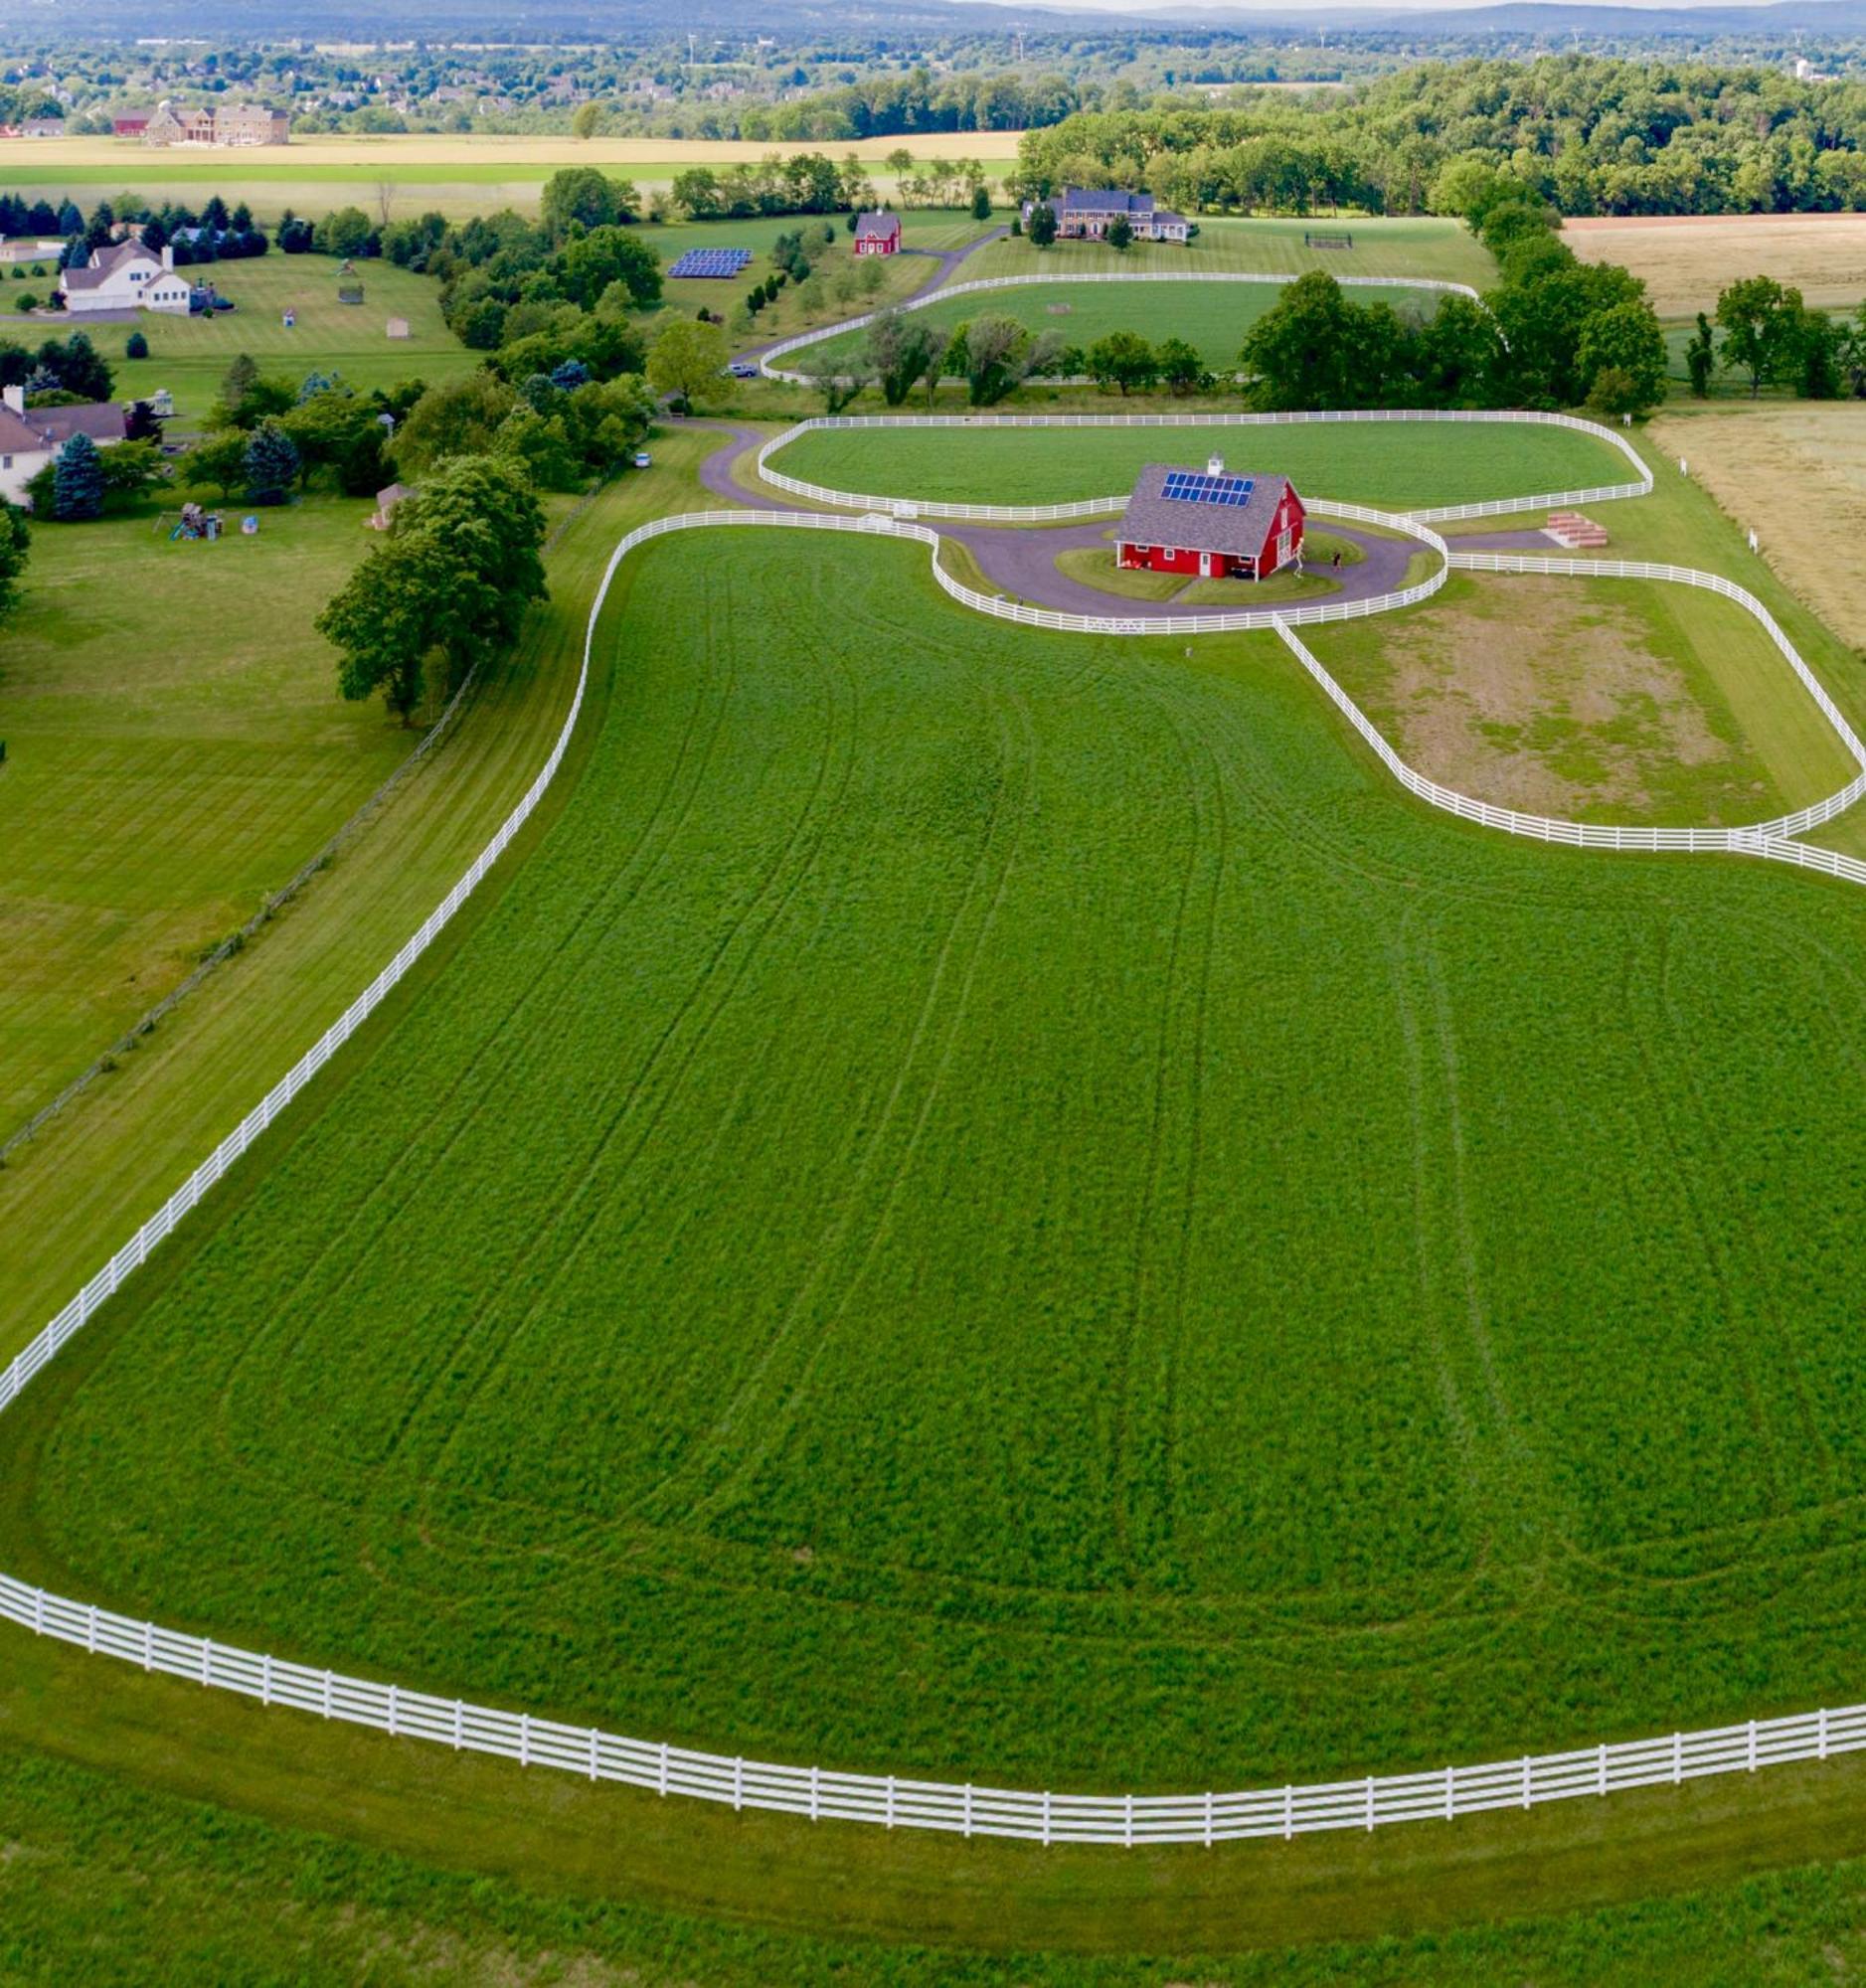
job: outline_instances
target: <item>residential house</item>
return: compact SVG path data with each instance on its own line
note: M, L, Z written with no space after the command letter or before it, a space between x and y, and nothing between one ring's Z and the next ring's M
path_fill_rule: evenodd
M1058 239L1103 240L1116 218L1125 218L1136 241L1186 243L1189 225L1183 216L1156 207L1152 195L1111 189L1088 190L1066 187L1060 194L1052 196L1048 203L1056 216ZM1025 202L1022 215L1026 228L1038 202Z
M174 269L173 248L166 246L158 252L148 248L138 237L93 249L85 265L61 271L60 284L67 312L76 318L91 313L141 309L186 315L191 308L192 284Z
M26 486L74 433L85 432L98 447L109 446L126 438L126 415L123 407L107 403L38 409L26 408L24 388L13 386L0 390L0 498L17 505L25 501Z

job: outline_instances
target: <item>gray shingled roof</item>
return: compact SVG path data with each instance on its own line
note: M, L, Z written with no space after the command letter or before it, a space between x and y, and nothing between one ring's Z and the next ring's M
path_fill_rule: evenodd
M160 264L159 252L147 248L139 239L129 239L94 251L94 263L65 270L62 278L67 289L87 289L99 286L116 265L129 259L146 257Z
M1228 467L1225 475L1252 477L1255 485L1247 502L1238 506L1165 498L1161 491L1169 473L1203 474L1204 470L1186 465L1149 464L1142 468L1115 536L1118 542L1255 557L1261 552L1288 479Z
M72 434L83 431L94 441L109 443L124 440L126 431L126 414L122 407L111 402L83 405L29 409L26 419L54 446L62 445Z
M1089 190L1065 188L1061 196L1051 203L1059 217L1072 212L1121 212L1132 216L1151 215L1154 207L1153 195L1146 193L1131 193L1120 190Z
M886 237L896 232L900 226L899 217L891 213L876 212L859 214L854 239Z

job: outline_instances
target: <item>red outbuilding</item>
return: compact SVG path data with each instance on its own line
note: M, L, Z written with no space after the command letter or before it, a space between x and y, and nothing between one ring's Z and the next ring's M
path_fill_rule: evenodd
M901 241L901 224L898 216L890 212L861 213L857 219L853 247L856 255L892 255L899 251Z
M1305 510L1292 485L1283 477L1227 471L1221 458L1213 456L1204 470L1151 463L1140 472L1116 535L1116 564L1122 568L1205 577L1267 578L1301 558Z

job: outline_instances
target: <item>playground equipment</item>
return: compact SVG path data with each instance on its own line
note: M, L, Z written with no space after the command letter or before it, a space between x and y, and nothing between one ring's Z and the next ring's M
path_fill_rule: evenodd
M170 542L186 540L217 540L222 535L223 521L220 513L206 511L199 503L187 502L183 506L175 523L169 533Z

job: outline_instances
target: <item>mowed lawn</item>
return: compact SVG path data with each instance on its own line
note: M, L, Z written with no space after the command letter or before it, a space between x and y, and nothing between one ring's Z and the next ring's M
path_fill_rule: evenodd
M321 255L284 255L274 251L262 257L218 263L205 273L236 310L180 320L145 311L134 322L93 327L90 334L115 370L119 397L169 388L184 424L199 419L218 393L221 378L237 354L249 353L265 372L297 380L314 371L334 372L360 391L419 378L430 382L474 369L484 357L463 347L440 319L437 282L379 260L359 262L346 278L337 259ZM148 359L133 362L122 357L131 330L142 330L150 349ZM37 318L21 322L36 340L66 324ZM338 285L361 284L365 301L354 306L338 302ZM408 322L407 339L387 336L391 317ZM288 308L296 321L288 328L282 320Z
M1135 244L1123 252L1099 243L1060 241L1047 250L1037 250L1027 237L1008 237L981 251L969 273L984 276L1093 271L1205 269L1296 274L1318 268L1338 276L1424 277L1464 283L1481 289L1495 280L1495 264L1485 248L1461 222L1438 218L1247 219L1198 216L1199 235L1186 244ZM1315 238L1352 236L1352 248L1322 248L1311 246Z
M1125 494L1143 464L1157 460L1202 465L1214 452L1235 468L1287 475L1306 494L1401 509L1487 501L1631 480L1635 472L1618 451L1582 431L1523 423L1359 421L1274 422L1157 427L1034 427L991 424L987 415L980 426L821 429L809 431L770 458L773 470L838 489L933 501L1042 505ZM1171 413L1171 403L1150 396L1132 405L1134 414Z
M0 780L0 927L6 931L7 970L0 976L0 1139L82 1070L311 855L397 763L418 736L386 721L381 704L347 705L336 696L335 655L310 623L370 543L367 505L328 498L262 514L258 536L172 544L150 516L35 531L25 603L0 646L0 735L8 744Z
M1048 1783L1202 1787L1500 1754L1832 1699L1854 1690L1866 1572L1866 1408L1857 1386L1857 1290L1866 1262L1866 1140L1844 1073L1866 1033L1866 990L1834 967L1866 945L1866 895L1742 861L1599 859L1485 835L1412 804L1272 639L1149 644L981 627L933 590L920 548L768 532L655 545L609 620L587 762L565 812L441 974L281 1152L13 1409L9 1567L255 1645L752 1754Z
M1279 299L1283 286L1274 283L1166 281L1080 283L1059 280L998 291L972 292L926 305L917 315L946 329L984 315L1011 316L1034 333L1053 332L1084 351L1096 340L1114 331L1136 331L1154 343L1175 336L1196 347L1208 368L1223 375L1238 370L1240 346L1251 325ZM1421 291L1381 292L1397 308L1430 311L1436 299ZM824 342L823 353L854 358L862 349L864 334L858 331ZM969 282L976 274L969 260L956 280ZM1061 278L1064 270L1045 271Z

